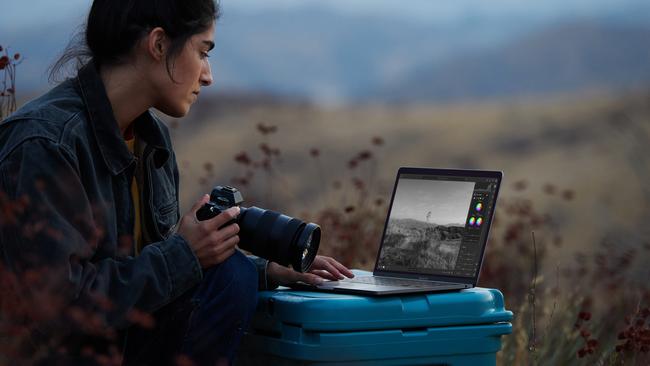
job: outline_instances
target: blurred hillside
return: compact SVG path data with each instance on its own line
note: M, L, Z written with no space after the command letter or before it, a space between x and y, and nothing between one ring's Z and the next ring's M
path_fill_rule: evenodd
M254 160L263 156L259 145L263 142L282 151L268 174L257 174L250 186L243 189L247 204L282 210L295 215L326 206L343 207L353 202L356 194L352 180L356 176L371 182L372 197L388 199L396 170L400 166L419 166L496 169L505 171L503 197L516 195L515 185L524 182L530 187L528 195L541 209L561 216L557 229L567 233L566 241L575 249L588 246L604 234L632 228L641 223L643 214L649 212L650 152L650 91L624 94L597 92L515 100L508 103L470 103L410 106L369 105L356 107L326 108L306 103L292 103L271 99L240 100L240 104L201 100L189 120L171 122L179 162L182 168L181 199L184 209L216 183L230 183L232 177L244 175L246 169L235 161L235 155L245 152ZM347 163L361 151L374 149L370 140L378 135L386 142L373 150L377 161L351 169ZM277 126L278 132L263 137L256 129L258 123ZM569 203L549 199L549 192L559 197L566 189L576 193ZM309 154L312 148L319 149L318 159ZM341 189L335 190L335 182L341 182Z
M519 95L534 95L602 88L618 89L644 85L650 81L650 48L647 43L650 38L650 27L633 27L585 22L559 25L525 37L500 48L470 53L436 65L432 62L420 67L398 85L388 86L379 95L387 99L408 102L416 101L474 99L489 98L494 99Z

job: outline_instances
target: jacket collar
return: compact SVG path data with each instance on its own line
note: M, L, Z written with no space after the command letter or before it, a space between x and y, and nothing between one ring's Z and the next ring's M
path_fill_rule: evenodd
M159 168L168 161L171 155L171 144L164 130L162 122L155 116L153 112L149 110L138 117L134 122L134 126L135 134L140 141L144 143L145 149L145 154L147 150L146 147L150 146L152 148L154 167Z
M78 71L77 80L88 114L90 128L96 140L105 163L113 175L119 174L136 161L128 149L114 116L112 108L103 83L93 62L90 62ZM171 154L160 124L150 111L146 111L134 121L136 134L138 138L154 148L154 162L157 168L165 163Z

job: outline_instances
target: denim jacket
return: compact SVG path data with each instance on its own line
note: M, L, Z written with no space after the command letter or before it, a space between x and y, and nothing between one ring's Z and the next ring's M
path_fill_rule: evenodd
M46 267L47 281L53 283L57 293L66 303L92 309L102 308L100 299L108 299L112 304L103 308L102 317L107 325L119 329L126 327L132 309L148 312L155 311L198 284L203 276L200 264L185 239L173 230L180 218L178 198L179 174L167 127L149 110L137 118L134 126L139 145L135 155L129 152L116 122L103 84L95 67L90 64L80 70L76 78L65 81L44 95L30 102L0 124L0 204L5 203L7 207L0 222L0 264L17 274ZM138 256L134 256L133 244L134 206L131 198L130 183L135 174L140 190L143 241L147 244ZM261 290L266 287L266 260L250 257L258 268Z

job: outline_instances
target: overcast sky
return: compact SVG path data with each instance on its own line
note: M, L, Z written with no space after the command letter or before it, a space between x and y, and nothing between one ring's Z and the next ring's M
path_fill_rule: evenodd
M540 15L547 15L565 13L575 15L579 13L586 16L598 14L602 14L604 7L613 10L621 7L637 4L643 4L648 0L555 0L533 1L511 0L440 0L436 1L426 0L407 0L403 1L385 0L276 0L272 1L264 0L243 0L227 1L221 2L226 9L231 6L243 9L279 8L280 7L289 8L300 6L317 4L333 8L344 12L369 14L376 13L390 14L422 19L437 19L454 18L472 13L477 14L496 15L524 13L536 13Z
M471 182L443 181L435 181L420 179L403 179L399 180L390 217L397 219L409 218L421 221L426 221L427 212L431 212L430 222L440 225L459 224L464 224L468 211L475 183Z
M624 7L637 7L641 9L648 9L648 0L555 0L533 1L511 0L440 0L436 1L426 0L408 0L402 1L384 0L220 0L225 13L229 10L262 11L269 8L280 9L290 9L300 6L312 6L316 5L337 10L345 13L370 15L377 14L411 18L415 20L440 22L453 21L459 18L470 18L474 16L517 16L517 14L534 14L540 17L570 15L588 16L613 12ZM79 19L84 18L91 3L91 0L66 0L62 1L42 0L18 0L16 1L4 1L0 14L0 28L22 27L31 24L53 24L62 19L69 19L72 14Z

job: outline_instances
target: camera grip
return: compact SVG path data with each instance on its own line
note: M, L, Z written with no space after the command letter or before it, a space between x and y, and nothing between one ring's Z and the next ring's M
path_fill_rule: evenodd
M209 204L211 203L207 203L199 209L196 213L196 218L200 221L202 221L210 219L218 215L221 211L213 205Z

